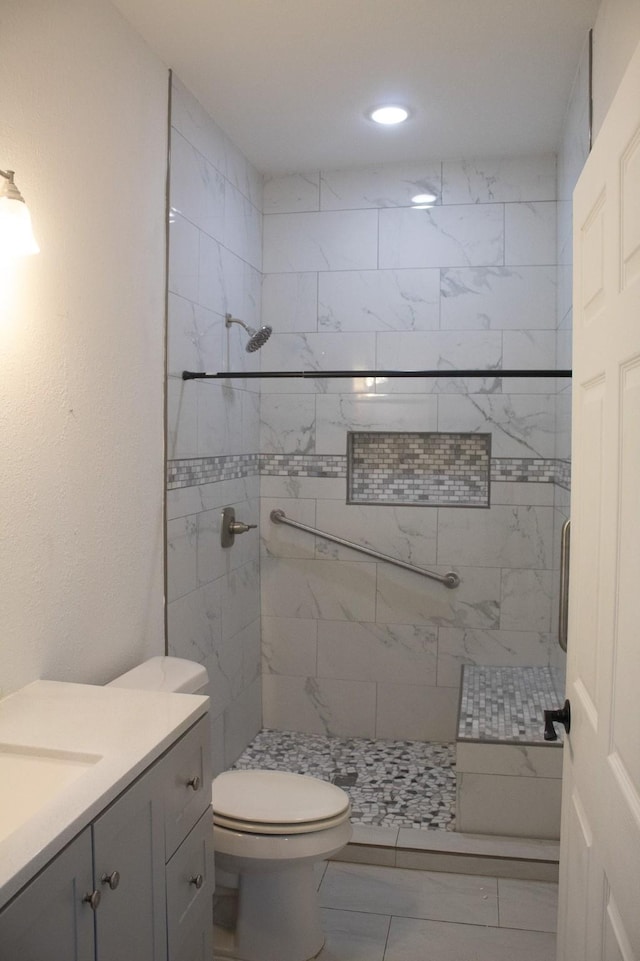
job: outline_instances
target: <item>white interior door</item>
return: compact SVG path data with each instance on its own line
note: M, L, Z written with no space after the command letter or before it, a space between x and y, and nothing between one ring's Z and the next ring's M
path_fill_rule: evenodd
M567 694L572 704L572 728L565 746L558 947L560 961L631 961L640 959L640 47L636 51L574 193L574 331L572 531Z

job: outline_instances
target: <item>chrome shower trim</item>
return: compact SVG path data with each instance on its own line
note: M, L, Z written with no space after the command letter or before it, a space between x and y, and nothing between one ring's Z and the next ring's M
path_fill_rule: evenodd
M233 323L241 325L249 335L249 340L245 348L247 352L254 352L262 347L272 334L272 328L267 325L263 325L257 330L249 326L241 320L233 317L230 313L225 313L225 325L228 329Z

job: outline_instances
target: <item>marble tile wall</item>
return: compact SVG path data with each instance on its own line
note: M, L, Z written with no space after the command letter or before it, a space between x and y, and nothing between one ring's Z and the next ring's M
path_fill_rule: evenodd
M271 728L367 737L445 740L454 737L461 664L550 665L560 658L552 618L554 540L554 484L494 481L490 509L346 505L345 478L295 471L296 454L306 466L314 458L345 456L347 431L457 431L491 433L492 457L547 463L556 458L556 381L488 378L465 381L445 376L453 368L554 368L557 349L557 237L555 156L509 160L398 165L267 178L264 187L262 322L273 325L274 334L261 353L264 369L440 368L440 379L266 380L262 382L260 457L288 459L290 473L261 477L261 542L264 724ZM268 512L282 507L290 517L423 566L460 572L462 585L456 591L290 528L272 525ZM411 209L411 196L429 191L437 197L431 209Z
M589 152L589 55L588 36L585 42L564 119L563 134L558 155L557 176L558 209L557 230L558 267L556 351L558 366L571 367L572 351L572 194ZM571 408L571 392L569 383L558 382L556 421L556 443L555 456L558 463L566 465L566 480L556 485L554 507L555 544L554 571L559 569L559 549L561 527L570 514ZM556 589L553 594L552 623L557 624L559 597ZM557 588L560 577L554 577L554 584Z
M244 332L236 325L227 331L223 320L226 311L257 327L261 312L261 277L262 183L259 175L175 76L172 85L168 334L168 480L167 507L168 628L169 653L205 664L211 681L214 764L216 772L229 766L261 727L259 552L256 531L237 539L232 551L220 548L220 508L234 505L238 519L256 524L259 512L258 440L259 436L259 394L257 381L225 383L181 380L182 370L258 369L260 357L246 352Z

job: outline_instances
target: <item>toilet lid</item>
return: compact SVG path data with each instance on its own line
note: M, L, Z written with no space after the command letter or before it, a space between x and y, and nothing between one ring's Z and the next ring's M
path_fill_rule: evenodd
M232 826L246 822L255 831L257 826L277 828L281 831L288 826L312 830L319 826L328 827L340 822L349 813L349 797L341 788L314 777L277 771L244 770L221 773L212 782L212 805L215 823Z

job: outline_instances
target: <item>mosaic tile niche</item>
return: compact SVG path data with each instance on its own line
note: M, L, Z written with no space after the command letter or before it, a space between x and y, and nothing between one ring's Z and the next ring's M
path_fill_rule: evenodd
M491 437L490 433L398 432L349 432L347 436L347 502L353 504L374 504L477 507L488 508L490 504Z

